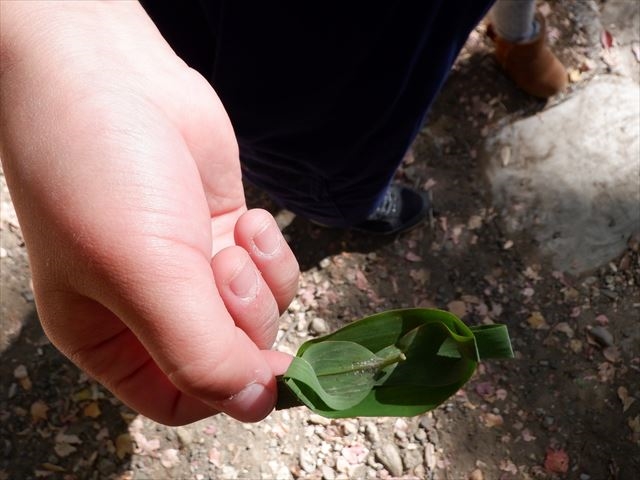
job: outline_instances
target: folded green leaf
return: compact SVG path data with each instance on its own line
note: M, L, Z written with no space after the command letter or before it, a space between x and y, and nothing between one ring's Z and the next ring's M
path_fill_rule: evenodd
M316 413L333 418L360 416L413 416L434 408L456 392L471 377L480 358L509 358L513 356L507 330L504 325L490 325L469 328L451 313L433 309L407 309L380 313L355 322L329 335L306 342L301 347L286 373L278 379L279 392L278 409L304 404Z

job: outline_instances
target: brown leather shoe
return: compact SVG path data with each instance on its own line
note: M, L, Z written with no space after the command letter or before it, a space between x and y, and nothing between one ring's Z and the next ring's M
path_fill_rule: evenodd
M551 51L546 42L546 27L544 18L538 15L537 20L540 26L539 31L535 38L522 43L512 43L498 36L491 24L488 25L487 34L493 41L495 45L495 55L498 62L506 73L518 87L533 96L545 99L563 90L567 84L567 73L563 65Z

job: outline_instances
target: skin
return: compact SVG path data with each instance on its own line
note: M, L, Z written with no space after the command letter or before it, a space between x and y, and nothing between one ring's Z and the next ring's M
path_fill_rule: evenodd
M270 214L260 209L247 211L242 187L237 144L229 118L211 86L174 54L141 7L136 2L28 2L0 2L0 157L28 250L38 313L46 333L60 351L134 409L156 421L171 425L185 424L222 411L242 421L259 421L271 411L276 400L275 375L282 374L290 362L290 356L269 350L275 338L279 315L296 294L299 266Z

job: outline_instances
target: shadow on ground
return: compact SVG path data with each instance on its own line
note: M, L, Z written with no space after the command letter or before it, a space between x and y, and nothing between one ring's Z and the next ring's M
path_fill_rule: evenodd
M1 451L0 470L9 473L11 479L44 478L52 475L57 479L68 473L75 478L91 479L106 478L129 470L132 444L128 434L128 423L136 416L101 387L90 380L53 347L45 336L34 311L25 320L20 334L0 356L0 447Z

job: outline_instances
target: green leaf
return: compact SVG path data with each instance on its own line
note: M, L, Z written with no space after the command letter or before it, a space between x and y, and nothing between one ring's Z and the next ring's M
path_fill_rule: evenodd
M297 402L324 416L335 418L358 416L410 416L419 414L434 408L456 392L472 375L480 358L507 358L513 355L505 326L493 325L470 328L449 312L431 309L407 309L380 313L355 322L327 336L306 342L302 345L287 372L278 379L280 396L277 408L288 408Z
M506 326L501 324L493 324L491 325L484 325L471 327L480 354L480 358L486 359L493 358L511 358L514 356Z
M306 349L302 356L294 359L295 365L289 366L286 376L297 381L290 384L294 392L307 399L316 398L332 410L344 410L360 403L370 392L373 386L378 382L380 378L385 377L404 356L399 350L385 352L385 356L378 356L359 344L353 342L339 341L326 341L328 342L313 345Z

